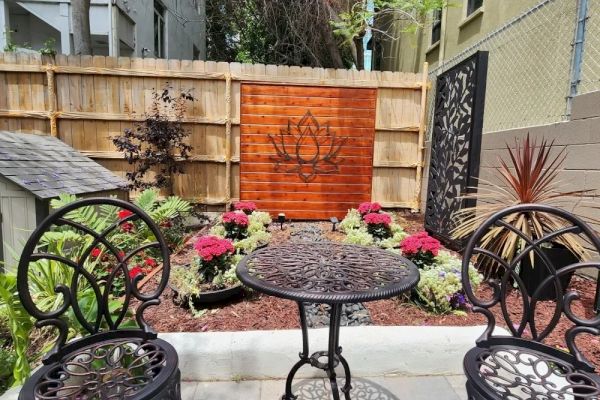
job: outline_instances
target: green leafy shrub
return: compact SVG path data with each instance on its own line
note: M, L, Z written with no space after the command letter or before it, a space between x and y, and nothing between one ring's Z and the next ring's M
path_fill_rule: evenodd
M348 231L345 238L343 242L348 244L365 245L370 245L374 244L375 240L373 236L364 228L360 229L353 229Z
M445 314L449 313L464 314L468 306L465 296L462 289L461 276L462 260L446 251L440 251L438 255L434 259L433 264L425 266L420 272L421 277L417 287L414 292L414 301L428 311L438 314ZM483 278L471 264L469 271L469 278L473 287L476 288L481 282Z
M8 369L0 368L0 385L22 384L29 376L31 369L26 354L29 343L29 335L33 325L31 319L21 304L17 293L16 282L16 275L0 274L0 313L3 323L9 325L2 330L9 329L11 343L7 350L6 343L0 343L0 362L10 368ZM13 356L9 357L2 357L5 350Z
M339 223L339 230L347 234L351 232L350 231L359 229L362 225L362 218L360 214L357 209L350 209L343 220Z

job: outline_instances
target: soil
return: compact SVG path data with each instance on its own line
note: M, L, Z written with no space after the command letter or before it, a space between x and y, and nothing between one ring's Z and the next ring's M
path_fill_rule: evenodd
M294 302L254 292L248 292L226 303L208 307L200 316L193 316L190 311L173 304L173 292L167 288L164 292L161 305L146 313L147 320L156 330L165 332L184 331L188 332L266 330L299 328L299 319L297 306ZM403 298L395 298L364 303L369 312L373 325L446 326L464 326L485 325L487 320L480 314L467 312L467 315L438 315L432 314ZM593 303L595 291L595 282L576 276L568 287L579 294L580 299L573 301L572 310L577 317L593 318ZM583 334L578 337L577 344L580 350L595 366L600 367L600 339L591 335ZM563 315L556 327L543 342L549 345L565 349L565 332L573 324ZM547 301L537 303L535 319L538 323L537 329L539 333L546 327L554 312L555 303ZM423 230L422 215L399 213L395 216L408 233L413 233ZM522 303L520 296L514 291L508 295L507 303L513 326L517 326L520 322ZM283 243L290 240L290 226L286 223L282 231L276 223L269 228L272 234L271 244ZM334 241L341 241L345 235L339 232L332 232L330 222L315 222L321 229L325 238ZM172 258L179 261L189 256L193 237L180 253ZM489 299L492 292L488 285L482 284L477 294L480 298ZM499 322L504 320L500 308L493 310L498 326L507 327ZM524 336L530 337L532 333L526 330Z

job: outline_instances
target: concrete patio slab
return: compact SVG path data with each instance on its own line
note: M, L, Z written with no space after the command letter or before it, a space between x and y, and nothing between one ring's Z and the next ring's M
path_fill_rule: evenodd
M359 378L353 381L353 388L350 393L352 400L430 400L434 399L455 400L468 400L464 388L464 376L451 376L445 377L437 376L435 377L389 377ZM285 380L266 380L264 381L221 382L182 382L182 400L237 400L241 399L280 400L285 388ZM293 393L298 396L298 400L332 400L329 384L323 379L318 378L298 380L293 386ZM461 388L455 389L450 381L461 382Z

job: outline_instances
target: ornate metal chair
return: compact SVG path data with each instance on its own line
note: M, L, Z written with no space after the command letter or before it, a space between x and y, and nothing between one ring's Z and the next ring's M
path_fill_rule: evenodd
M170 268L168 247L156 224L138 207L121 200L105 198L91 198L73 202L59 209L44 220L35 230L24 247L18 267L18 290L23 306L36 320L37 328L52 327L58 334L54 347L43 357L43 365L25 382L18 399L180 399L180 376L177 353L172 346L157 336L144 319L144 310L160 303L159 297L167 283ZM142 277L138 263L150 257L162 265L157 284L149 284L137 289ZM80 336L70 341L75 324ZM144 238L143 242L131 240L133 234ZM130 306L136 307L134 312L129 311Z
M600 318L591 304L583 316L580 307L572 307L573 302L579 299L579 294L574 291L565 292L561 278L583 268L600 269L600 262L578 262L557 270L543 247L567 235L575 235L600 252L600 240L589 226L568 212L544 205L525 204L510 207L494 215L478 228L469 241L464 253L462 273L465 293L473 305L473 311L483 314L487 319L487 328L476 344L466 355L463 363L467 381L466 386L470 400L489 399L600 399L600 376L596 375L594 365L589 362L578 348L576 338L581 334L600 335ZM561 222L555 231L533 240L507 222L518 213L539 213L550 214L558 218ZM482 241L490 229L502 230L507 229L519 237L521 246L513 259L507 262L501 255L483 248ZM494 262L499 269L498 279L488 281L489 288L481 287L475 292L471 286L468 276L469 262L481 263L486 260ZM550 273L530 296L516 269L526 257L535 263L534 268L544 268ZM565 338L567 349L563 350L542 343L555 328L561 319L568 322ZM555 299L543 306L550 307L552 314L541 319L539 294L548 286L554 286ZM495 334L496 318L492 310L495 306L498 310L512 336ZM520 303L516 310L510 309L507 300L510 296Z

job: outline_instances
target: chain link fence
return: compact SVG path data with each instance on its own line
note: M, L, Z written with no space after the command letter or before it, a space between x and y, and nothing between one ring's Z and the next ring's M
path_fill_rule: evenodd
M579 84L578 93L583 94L593 91L600 90L600 0L588 0L588 17L586 23L586 29L584 42L581 75L581 79Z
M568 103L573 62L573 48L578 21L576 0L542 0L534 7L506 23L460 53L431 70L430 77L433 85L429 101L429 110L433 109L436 76L480 50L489 51L489 56L483 133L557 122L567 119ZM578 95L600 89L600 0L588 0L588 14L581 67L581 78L578 88Z

